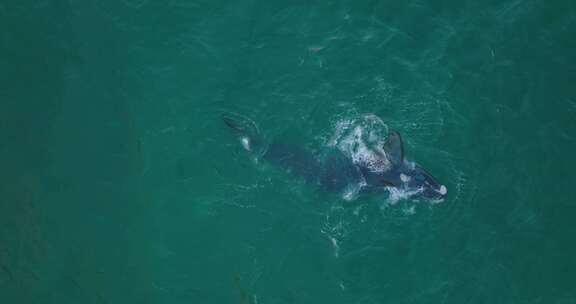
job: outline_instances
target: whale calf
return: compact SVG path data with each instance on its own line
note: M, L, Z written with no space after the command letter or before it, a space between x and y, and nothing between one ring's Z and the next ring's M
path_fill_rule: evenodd
M329 147L316 154L301 146L278 141L266 142L255 123L250 119L234 114L222 115L224 122L240 140L242 146L255 157L280 167L300 177L326 191L342 193L346 196L352 193L357 194L400 191L411 194L410 197L415 197L438 201L443 200L447 194L447 188L441 184L429 173L416 163L405 159L402 139L399 133L395 131L388 132L386 139L381 146L373 148L370 153L361 158L350 157L335 147Z

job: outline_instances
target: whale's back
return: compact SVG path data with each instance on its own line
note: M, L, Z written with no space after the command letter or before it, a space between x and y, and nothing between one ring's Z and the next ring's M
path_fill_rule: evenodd
M296 175L305 178L309 183L317 184L321 189L331 192L339 192L345 189L352 184L356 184L362 181L362 175L358 167L347 157L340 151L336 149L328 149L319 154L315 154L302 146L283 143L274 143L269 146L263 157L266 161L283 168Z

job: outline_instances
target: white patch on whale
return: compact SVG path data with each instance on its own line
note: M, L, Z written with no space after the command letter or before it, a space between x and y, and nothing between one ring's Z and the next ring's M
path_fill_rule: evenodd
M442 195L446 195L447 191L447 188L443 185L441 185L440 190L438 192Z
M411 179L410 177L402 173L401 172L400 177L401 181L405 183L409 182Z
M241 143L244 149L248 150L246 151L251 151L250 142L249 138L247 137L242 137L241 139Z

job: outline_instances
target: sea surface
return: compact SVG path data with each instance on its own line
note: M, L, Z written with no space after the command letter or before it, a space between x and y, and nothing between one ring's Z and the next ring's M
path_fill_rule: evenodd
M267 304L479 303L576 304L576 3L572 0L436 0L380 1L368 0L312 1L240 0L96 0L74 1L1 0L0 5L0 304L132 303ZM404 194L362 196L328 193L290 173L251 156L220 119L224 112L250 117L267 140L284 140L314 152L341 143L350 128L380 137L395 129L403 135L406 157L421 164L449 189L444 202L418 200Z

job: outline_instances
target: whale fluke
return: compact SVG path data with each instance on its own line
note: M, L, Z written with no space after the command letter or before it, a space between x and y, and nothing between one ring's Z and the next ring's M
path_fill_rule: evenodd
M255 122L248 118L238 114L232 113L226 113L221 116L223 121L239 138L243 147L247 150L256 154L256 156L260 156L262 154L264 147L262 137L260 133L259 129Z

